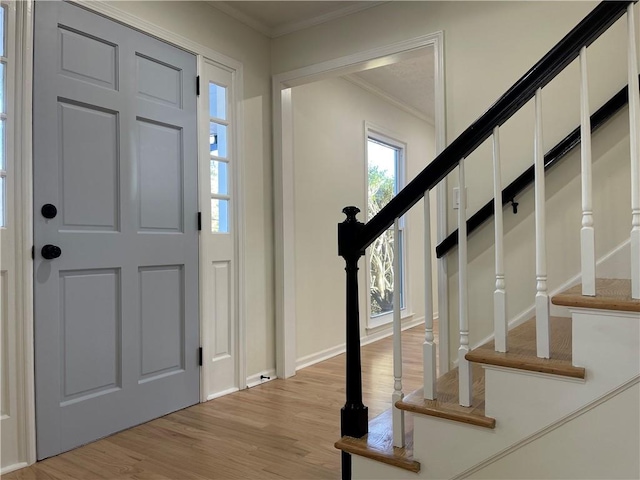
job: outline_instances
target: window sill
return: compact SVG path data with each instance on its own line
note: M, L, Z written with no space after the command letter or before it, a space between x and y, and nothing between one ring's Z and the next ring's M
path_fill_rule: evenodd
M367 323L366 330L368 332L381 329L381 328L393 324L393 314L381 315L383 316L373 318L369 318ZM415 313L408 313L405 311L401 311L401 323L413 319Z

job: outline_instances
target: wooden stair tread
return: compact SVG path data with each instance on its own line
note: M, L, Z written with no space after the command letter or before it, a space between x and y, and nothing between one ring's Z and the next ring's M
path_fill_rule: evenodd
M596 297L584 296L581 293L581 284L573 287L560 294L556 295L552 298L552 303L556 305L571 307L576 307L623 311L640 312L640 300L631 298L631 281L627 279L596 279Z
M393 447L392 413L390 408L370 421L368 427L369 433L361 438L356 438L345 436L335 443L336 448L348 453L358 455L378 461L416 473L420 471L420 462L413 460L413 422L410 416L405 416L405 448Z
M508 352L504 353L496 352L493 340L473 350L466 355L467 360L479 363L500 366L544 373L584 379L585 375L585 368L573 366L572 361L572 319L563 317L550 317L550 359L538 358L536 350L536 334L535 317L508 332Z
M484 391L484 369L478 364L471 364L473 380L473 401L471 407L461 407L458 402L458 368L454 368L438 379L437 384L437 400L424 400L424 389L417 390L408 395L402 400L396 403L397 407L407 411L461 422L487 428L495 428L495 419L485 416Z

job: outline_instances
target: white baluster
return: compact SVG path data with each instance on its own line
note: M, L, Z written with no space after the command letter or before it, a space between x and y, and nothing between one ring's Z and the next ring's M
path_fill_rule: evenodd
M394 391L392 395L392 403L393 445L396 447L403 447L405 438L404 417L404 411L399 409L395 406L396 402L403 399L402 384L402 357L401 326L401 300L400 298L401 292L400 250L401 251L399 231L399 218L394 221L394 250L393 265L394 281L393 304L393 360L394 382Z
M499 132L499 127L495 127L493 133L493 159L494 183L495 238L495 281L494 304L494 326L495 350L499 352L507 352L507 334L508 326L506 312L506 288L504 268L503 227L502 186L500 153Z
M549 342L549 299L547 289L546 240L545 213L545 181L542 124L542 107L541 103L542 89L537 89L535 96L535 137L534 146L535 168L535 222L536 244L536 297L535 301L536 317L537 356L543 358L549 358L550 347Z
M423 345L423 362L424 398L431 400L436 399L436 383L437 379L436 366L436 346L434 341L433 318L432 263L431 226L430 204L429 191L424 193L424 262L425 286L424 290L425 300L425 339Z
M586 47L583 47L580 52L581 85L580 89L581 101L581 146L582 212L581 245L582 295L595 296L596 263L595 258L595 239L592 200L592 166L591 143L591 127L589 101L588 86L587 55Z
M631 270L632 298L640 300L640 98L638 78L637 49L634 14L634 4L629 4L627 12L628 36L628 75L630 128L631 190L632 223L631 238Z
M459 403L463 406L471 406L472 400L472 379L470 363L465 357L469 350L468 296L467 283L467 244L466 205L467 205L464 168L464 158L459 161L459 194L458 227L459 236L458 249L459 275L459 316L460 344L458 352L459 384Z

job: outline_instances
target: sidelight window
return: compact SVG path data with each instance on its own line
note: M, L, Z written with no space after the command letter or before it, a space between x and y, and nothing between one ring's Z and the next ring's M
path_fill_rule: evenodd
M230 201L229 190L229 164L228 133L229 125L227 116L228 104L228 91L226 87L210 82L209 87L209 118L210 167L211 195L211 230L215 233L229 233L230 229L229 220L229 205Z

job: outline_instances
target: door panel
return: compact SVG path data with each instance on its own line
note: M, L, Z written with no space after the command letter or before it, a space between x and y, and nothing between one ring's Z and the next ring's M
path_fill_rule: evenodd
M181 108L182 72L178 69L172 66L164 64L157 60L139 55L137 54L136 59L138 79L138 93L140 97L168 105L174 107Z
M140 215L140 230L159 230L179 232L183 231L182 211L183 185L182 130L172 126L162 125L143 119L138 119L139 163ZM162 171L162 175L157 174Z
M118 112L101 110L89 105L76 105L59 100L58 107L59 134L61 182L63 221L63 228L75 229L79 228L95 230L118 230L119 199L118 184L119 159L118 150Z
M183 344L184 328L183 305L184 301L182 289L183 283L182 266L167 266L167 267L139 268L141 308L141 379L147 380L154 376L181 371L184 364L184 353Z
M118 62L117 55L117 46L105 41L80 32L71 31L62 27L58 29L59 37L61 62L60 69L62 74L98 85L112 89L117 89L117 66Z
M35 15L34 111L34 229L37 455L41 459L199 402L199 369L198 268L195 56L65 2L36 2ZM47 244L60 246L62 256L46 260L40 250ZM48 202L59 208L55 218L46 219L39 209Z
M121 328L119 270L114 269L87 271L61 271L59 280L61 313L60 317L62 338L60 347L64 354L64 358L61 383L63 387L62 404L80 400L89 395L93 396L121 387L120 366ZM92 315L87 315L86 311L92 311Z

